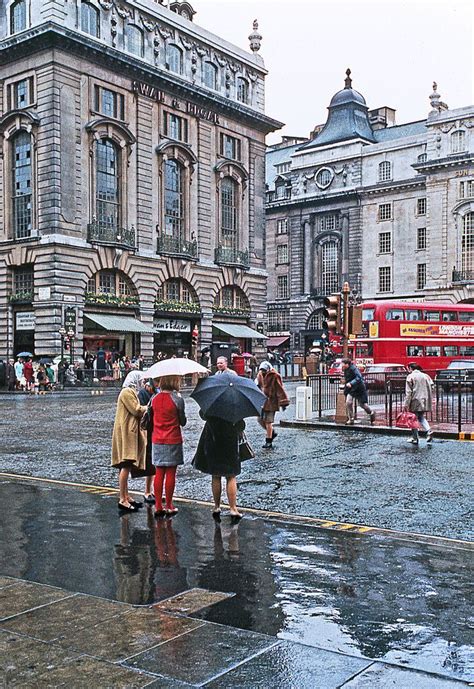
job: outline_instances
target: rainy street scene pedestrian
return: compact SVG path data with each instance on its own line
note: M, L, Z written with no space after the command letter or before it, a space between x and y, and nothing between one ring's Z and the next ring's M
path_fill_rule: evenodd
M0 687L7 689L189 689L460 689L474 685L474 118L473 5L465 0L385 0L350 3L343 0L8 0L0 3L0 433Z

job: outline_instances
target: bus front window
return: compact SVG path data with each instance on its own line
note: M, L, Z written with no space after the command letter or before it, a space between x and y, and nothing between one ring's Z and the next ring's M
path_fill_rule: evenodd
M373 308L364 308L362 314L362 320L365 321L373 321L375 317L375 309Z

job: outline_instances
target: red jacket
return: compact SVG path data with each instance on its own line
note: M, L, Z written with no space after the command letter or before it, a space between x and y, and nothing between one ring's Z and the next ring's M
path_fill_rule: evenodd
M186 425L186 419L183 398L174 392L160 392L152 398L153 419L152 444L158 444L169 445L182 444L183 440L181 430L181 426Z

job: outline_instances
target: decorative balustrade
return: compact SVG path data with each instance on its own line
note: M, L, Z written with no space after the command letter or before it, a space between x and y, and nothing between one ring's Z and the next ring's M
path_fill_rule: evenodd
M221 265L230 265L239 267L245 269L250 269L249 250L241 251L231 247L218 246L215 250L215 263Z
M459 271L454 268L452 275L452 282L455 283L474 282L474 270L469 270Z
M131 229L122 228L98 222L94 222L87 225L87 240L91 243L98 243L119 246L130 249L136 249L136 234L133 225Z
M196 240L187 240L172 236L160 235L157 239L157 253L165 255L170 255L185 258L192 260L196 260L198 256L198 248Z

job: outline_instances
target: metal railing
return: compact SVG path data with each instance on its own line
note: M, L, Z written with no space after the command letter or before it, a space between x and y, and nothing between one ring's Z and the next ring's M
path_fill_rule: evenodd
M157 237L157 253L167 255L179 256L179 257L191 259L197 259L198 253L197 241L195 240L190 241L177 237L162 235Z
M474 270L469 270L459 271L453 268L452 279L452 283L469 282L474 281Z
M474 430L474 380L449 382L435 379L434 384L432 410L425 415L433 423L454 426L458 432ZM406 374L382 373L364 375L370 405L376 408L377 416L380 417L380 406L383 411L386 425L391 427L395 425L397 416L404 409ZM340 389L341 376L336 375L319 374L308 376L306 383L312 390L312 411L320 418L335 411L337 394Z
M218 246L215 250L215 263L223 265L235 265L248 270L250 266L249 254L249 250L241 251L231 247Z
M131 229L121 228L104 223L94 222L87 225L87 241L91 243L99 243L126 247L127 248L136 249L136 244L135 229L132 227Z

